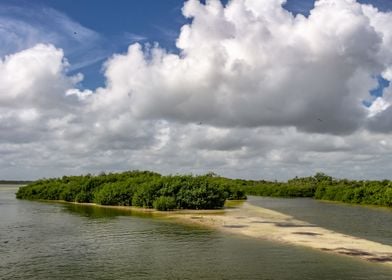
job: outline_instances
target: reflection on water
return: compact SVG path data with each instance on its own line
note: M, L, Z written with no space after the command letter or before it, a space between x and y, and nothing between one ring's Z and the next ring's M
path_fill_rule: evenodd
M21 201L14 199L15 190L0 191L0 279L228 279L372 279L392 279L392 269L379 264L374 264L297 247L227 235L208 229L181 225L161 219L154 218L142 213L135 214L126 211L78 205Z
M74 204L70 204L64 203L64 211L65 211L82 216L94 219L105 218L114 218L118 216L129 216L131 215L143 217L150 217L151 215L152 214L144 213L132 213L132 215L129 211L120 209L106 208L95 206L82 205Z

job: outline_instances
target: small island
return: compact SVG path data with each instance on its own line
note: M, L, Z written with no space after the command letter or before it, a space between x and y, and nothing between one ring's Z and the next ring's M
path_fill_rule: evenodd
M157 173L148 171L129 171L121 173L116 173L102 174L95 176L89 174L82 176L63 176L62 178L42 179L20 188L16 194L17 199L44 200L53 200L82 203L93 203L101 205L124 206L133 206L145 208L154 208L157 210L164 211L178 209L218 209L223 207L226 200L241 200L246 199L245 191L236 184L232 180L217 176L212 173L201 176L183 175L167 176L163 176Z

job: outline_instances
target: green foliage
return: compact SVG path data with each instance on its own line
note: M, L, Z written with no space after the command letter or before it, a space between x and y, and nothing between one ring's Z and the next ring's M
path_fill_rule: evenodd
M134 192L134 188L126 182L118 182L114 183L105 183L100 187L92 193L94 197L93 201L98 204L105 205L119 205L132 206L132 197Z
M61 178L47 179L39 180L19 189L17 193L17 198L24 199L62 200L72 202L83 202L90 203L92 202L103 205L117 205L136 206L148 208L156 208L161 210L182 209L211 209L224 207L223 206L226 199L246 199L245 191L232 180L209 174L204 176L193 176L189 175L181 176L162 176L159 174L147 171L129 171L121 173L111 173L107 174L103 173L97 176L93 176L89 174L84 176L64 176Z
M103 173L97 176L88 175L82 176L64 176L60 178L38 180L26 186L19 188L16 197L22 199L32 199L63 200L73 202L93 202L104 205L129 205L148 208L155 208L164 210L177 209L213 209L223 207L225 200L246 199L246 194L251 195L281 197L308 197L325 200L338 201L350 203L376 205L392 207L392 182L387 180L379 181L359 181L343 179L335 179L323 173L318 173L314 176L300 178L296 177L286 182L256 181L252 180L232 179L222 177L210 172L203 176L182 175L172 176L162 176L157 173L146 171L128 171L121 173Z
M327 184L327 183L320 184L317 189L314 196L317 199L337 201L340 201L348 203L363 204L371 205L388 206L388 207L392 206L392 183L389 181L350 181L345 179L343 180L334 180Z
M91 195L89 193L82 191L83 192L79 192L75 197L75 201L79 203L86 203L90 201L91 201Z
M157 179L139 185L132 199L133 206L137 206L147 208L151 208L153 207L153 203L159 194L159 190L161 189L162 185L161 180Z
M166 211L175 209L177 205L176 203L176 199L174 197L166 196L159 196L153 203L153 207L158 210L162 211Z
M281 182L255 181L246 181L244 186L247 194L263 196L284 197L310 197L323 200L338 201L349 203L388 206L392 206L392 182L387 180L379 181L359 181L343 179L335 179L323 173L318 173L312 177L296 178L289 180L285 183Z
M245 187L246 193L250 195L264 196L281 197L313 197L315 192L316 188L315 184L307 182L290 182L286 183L276 182L271 182L261 181Z
M214 181L209 179L211 177L203 176L197 177L190 177L185 183L184 187L180 189L177 195L177 201L179 208L190 209L210 209L219 208L223 207L226 197L223 187L220 187L218 183Z

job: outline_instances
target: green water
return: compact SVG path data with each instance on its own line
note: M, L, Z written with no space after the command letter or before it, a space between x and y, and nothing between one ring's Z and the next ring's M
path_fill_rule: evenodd
M0 279L266 279L392 279L392 269L380 264L369 263L351 258L324 253L304 248L228 235L212 230L196 227L186 226L143 215L131 215L127 212L83 206L15 200L15 189L0 187ZM286 202L291 204L293 199Z

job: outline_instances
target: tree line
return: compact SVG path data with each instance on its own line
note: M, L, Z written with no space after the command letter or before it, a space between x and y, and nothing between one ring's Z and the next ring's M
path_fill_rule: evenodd
M223 207L226 200L246 199L246 195L281 197L308 197L323 200L338 201L349 203L375 205L392 207L392 181L388 180L377 181L337 179L322 173L318 173L313 176L300 178L296 177L285 182L258 180L229 179L210 173L200 176L185 175L163 176L157 173L148 171L129 171L121 173L102 174L95 176L91 175L77 176L65 176L61 178L45 179L39 180L19 189L17 193L17 198L26 199L62 200L72 202L92 202L104 205L116 205L135 206L149 208L155 208L159 210L184 209L214 209Z
M392 207L392 181L388 180L359 180L337 179L322 173L317 173L316 175L308 177L294 178L285 182L258 181L240 180L236 181L245 191L249 195L280 197L309 197L321 200L338 201L347 203L373 205Z
M103 205L112 205L135 206L160 210L185 209L214 209L223 207L226 199L246 199L245 191L233 182L217 176L209 174L201 176L183 175L167 176L163 176L157 173L148 171L128 171L121 173L102 174L95 176L91 175L73 176L64 176L61 178L41 179L19 189L15 196L19 199L50 200L61 200L70 202L91 203L95 203Z

